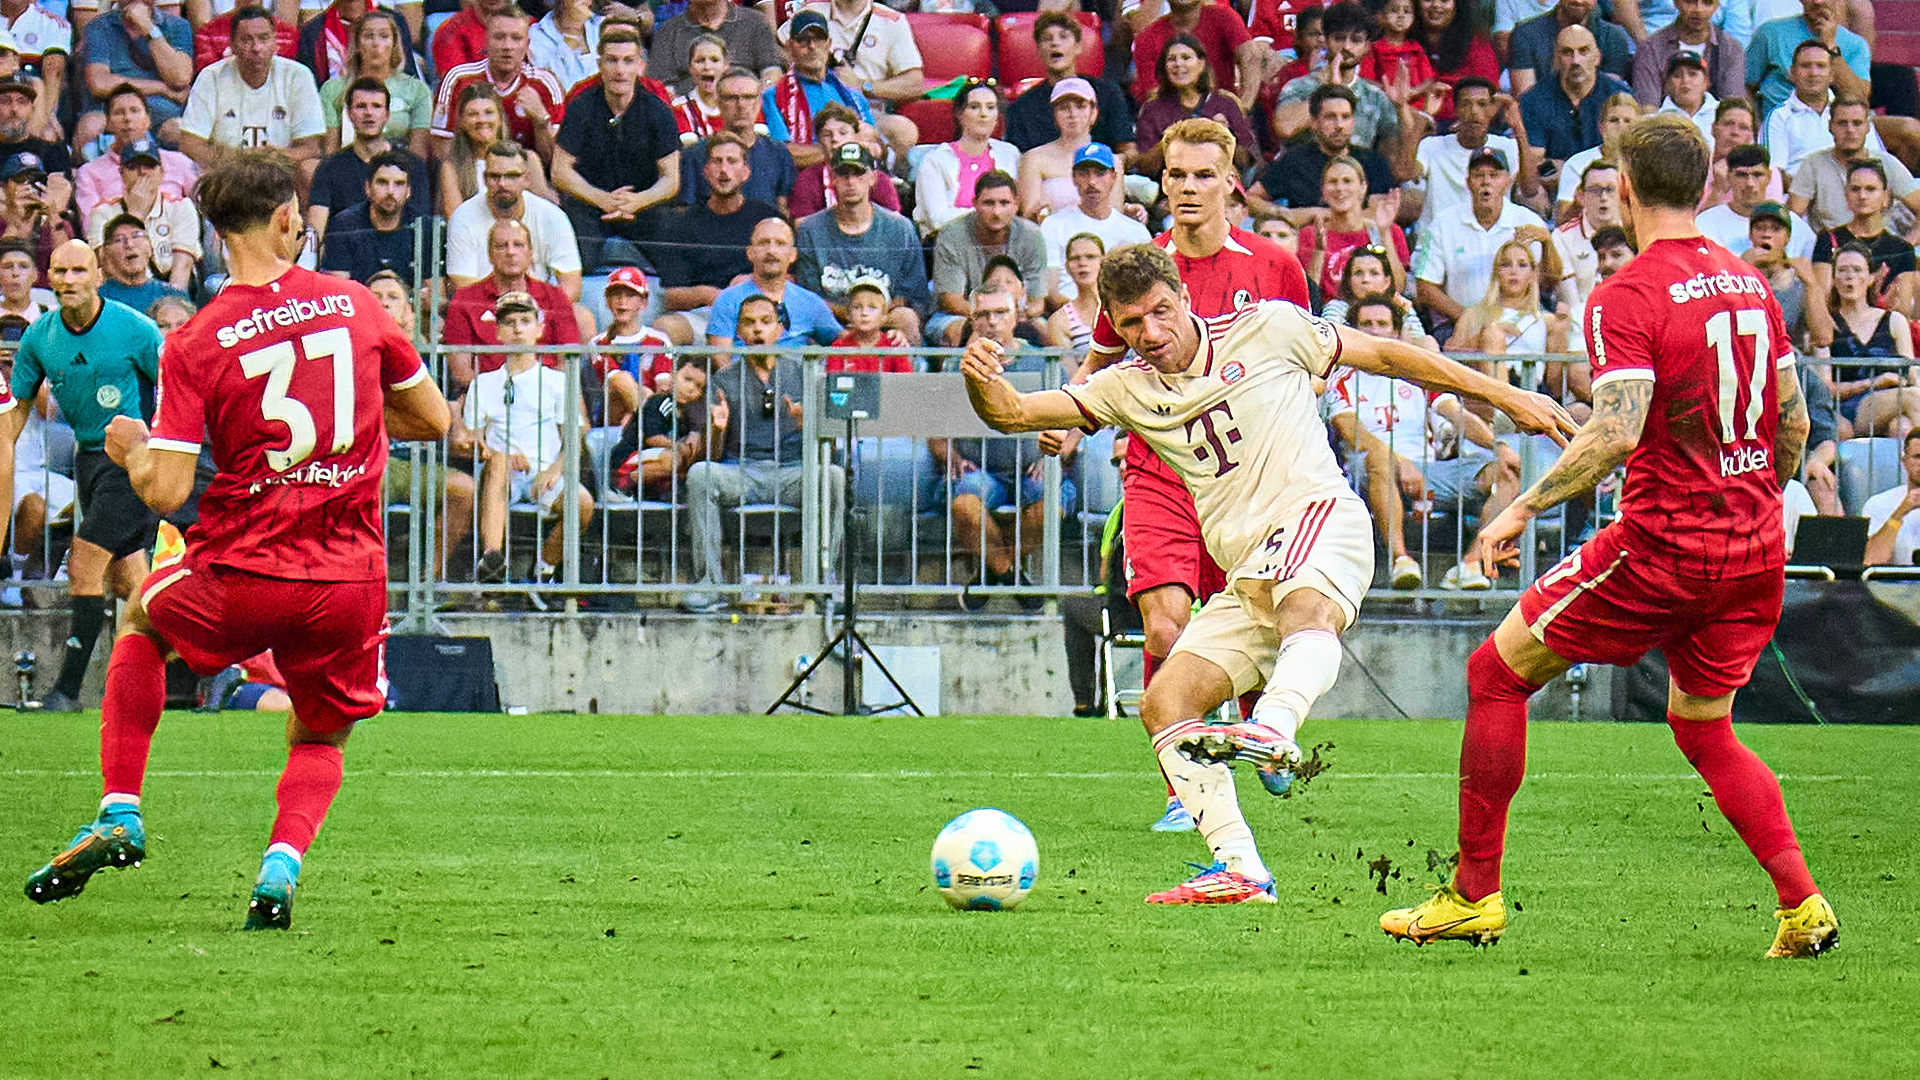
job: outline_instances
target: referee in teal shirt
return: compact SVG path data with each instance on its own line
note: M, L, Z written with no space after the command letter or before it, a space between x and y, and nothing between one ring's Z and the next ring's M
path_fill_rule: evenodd
M94 251L76 239L58 246L51 255L48 276L60 307L41 316L23 335L15 358L11 386L17 400L31 403L45 380L76 437L76 488L81 520L69 552L68 569L72 607L71 628L58 681L42 701L44 711L78 711L81 684L104 621L104 585L111 570L116 595L124 597L136 591L149 571L148 553L155 542L158 517L133 490L126 470L112 463L103 451L105 427L116 414L152 421L162 334L152 321L129 306L99 296L102 274ZM7 442L18 439L28 409L17 408L0 416Z

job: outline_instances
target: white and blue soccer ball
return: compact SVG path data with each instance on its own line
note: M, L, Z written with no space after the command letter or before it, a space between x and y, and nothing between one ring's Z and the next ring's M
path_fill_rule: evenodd
M951 907L967 910L1006 910L1015 907L1032 889L1038 870L1038 849L1030 830L1020 820L998 809L985 808L968 811L949 822L936 837L931 854L931 868L935 886Z

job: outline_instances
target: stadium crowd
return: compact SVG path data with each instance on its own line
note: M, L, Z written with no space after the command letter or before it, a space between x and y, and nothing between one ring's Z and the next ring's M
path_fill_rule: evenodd
M1785 309L1815 420L1793 513L1865 513L1873 561L1910 564L1920 539L1920 267L1920 94L1912 67L1876 56L1874 10L1865 0L1342 0L1130 0L1076 5L1034 0L772 0L338 1L235 6L233 0L0 0L0 340L16 343L36 320L61 318L56 252L75 237L96 250L99 295L174 327L221 284L223 253L191 200L197 174L237 147L281 146L301 168L312 267L368 283L406 329L446 350L440 374L458 417L441 481L433 572L488 582L549 579L561 557L561 508L571 502L586 522L611 504L660 499L683 507L696 581L723 584L726 509L800 500L801 366L781 348L836 346L828 370L913 372L940 361L886 350L962 344L977 334L1083 359L1099 312L1091 287L1107 249L1146 240L1165 223L1159 133L1189 116L1219 120L1237 139L1235 216L1298 253L1320 314L1364 330L1454 351L1578 411L1590 398L1583 329L1587 294L1635 255L1622 219L1614 140L1638 115L1669 110L1691 118L1714 151L1701 228L1768 278ZM1490 588L1469 547L1427 562L1407 531L1439 514L1492 514L1518 493L1523 444L1489 417L1386 379L1348 375L1327 388L1330 426L1379 522L1392 587ZM1014 585L1043 528L1041 470L1018 446L931 440L925 451L948 484L938 506L984 583ZM32 370L14 368L14 392L34 405L15 458L14 577L63 574L55 531L74 516L73 431ZM569 411L598 437L580 489L568 493L560 427ZM1111 468L1105 451L1080 464L1075 432L1042 442L1068 465L1060 505L1074 512L1078 468ZM513 508L547 519L525 568L508 559ZM557 345L590 345L581 396L571 401ZM414 481L397 457L388 493L404 502ZM717 610L720 596L694 590L684 605ZM1870 491L1842 480L1858 461Z

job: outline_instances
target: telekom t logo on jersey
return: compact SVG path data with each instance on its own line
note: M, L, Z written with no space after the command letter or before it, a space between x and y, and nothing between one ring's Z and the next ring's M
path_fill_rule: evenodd
M1241 441L1243 437L1236 426L1226 426L1235 422L1229 406L1224 400L1210 406L1198 416L1185 422L1185 431L1189 440L1193 440L1196 424L1200 427L1204 445L1196 444L1193 451L1196 461L1203 462L1213 461L1216 469L1215 478L1222 477L1237 467L1237 463L1227 456L1227 447ZM1224 419L1218 427L1214 416L1216 412Z

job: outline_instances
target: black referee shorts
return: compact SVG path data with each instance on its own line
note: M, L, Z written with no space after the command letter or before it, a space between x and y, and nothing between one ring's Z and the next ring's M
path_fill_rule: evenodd
M115 558L151 551L155 542L159 518L135 492L125 469L113 463L103 451L76 451L75 465L78 503L82 519L75 536L105 549Z

